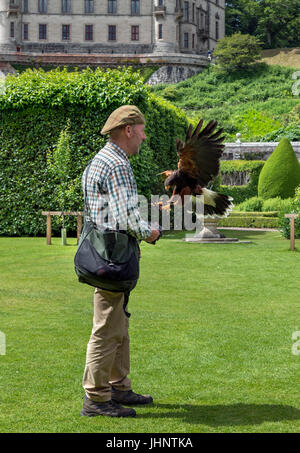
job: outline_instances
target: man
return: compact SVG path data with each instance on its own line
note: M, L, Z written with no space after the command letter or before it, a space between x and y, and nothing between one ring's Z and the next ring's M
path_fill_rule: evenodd
M119 108L110 115L101 132L103 134L109 134L109 141L93 160L90 166L87 181L87 200L90 216L97 225L113 230L117 227L124 229L138 240L144 240L149 243L153 242L159 237L160 232L141 219L137 203L137 189L131 166L128 157L139 153L139 147L146 138L144 116L136 106L127 105ZM103 415L117 417L132 417L137 414L133 408L124 408L121 404L129 405L146 404L153 402L152 396L146 395L140 395L133 392L129 377L129 353L128 314L126 310L126 295L121 292L113 292L96 288L94 298L94 314L92 334L87 348L86 363L83 379L83 386L85 390L85 397L81 415L90 416ZM83 184L85 184L85 175L86 169L83 176Z

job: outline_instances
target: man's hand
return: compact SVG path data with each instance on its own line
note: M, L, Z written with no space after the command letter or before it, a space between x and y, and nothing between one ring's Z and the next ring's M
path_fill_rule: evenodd
M155 229L152 229L152 232L150 236L145 239L145 240L147 243L151 243L157 240L158 239L160 235L160 231Z

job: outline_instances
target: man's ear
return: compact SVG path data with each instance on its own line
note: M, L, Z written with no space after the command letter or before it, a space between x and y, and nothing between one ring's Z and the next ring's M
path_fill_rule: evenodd
M131 138L132 136L132 126L130 125L126 125L125 128L125 133L128 138Z

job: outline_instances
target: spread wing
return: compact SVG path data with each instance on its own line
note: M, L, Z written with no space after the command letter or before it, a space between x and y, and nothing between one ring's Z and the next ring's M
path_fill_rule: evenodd
M185 144L181 140L177 140L177 151L179 158L178 169L189 176L196 179L201 186L204 187L218 174L220 165L219 162L225 146L223 143L225 136L220 136L223 132L223 128L216 131L218 123L212 120L201 130L203 123L203 119L201 119L194 131L191 124L187 133Z

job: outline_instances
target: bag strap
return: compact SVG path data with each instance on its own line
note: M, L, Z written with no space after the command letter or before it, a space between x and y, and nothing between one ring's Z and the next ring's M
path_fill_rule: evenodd
M90 215L90 210L87 201L87 183L88 175L92 161L94 160L92 159L91 159L88 164L86 168L85 178L84 195L84 224L87 216ZM91 219L91 216L90 217Z

